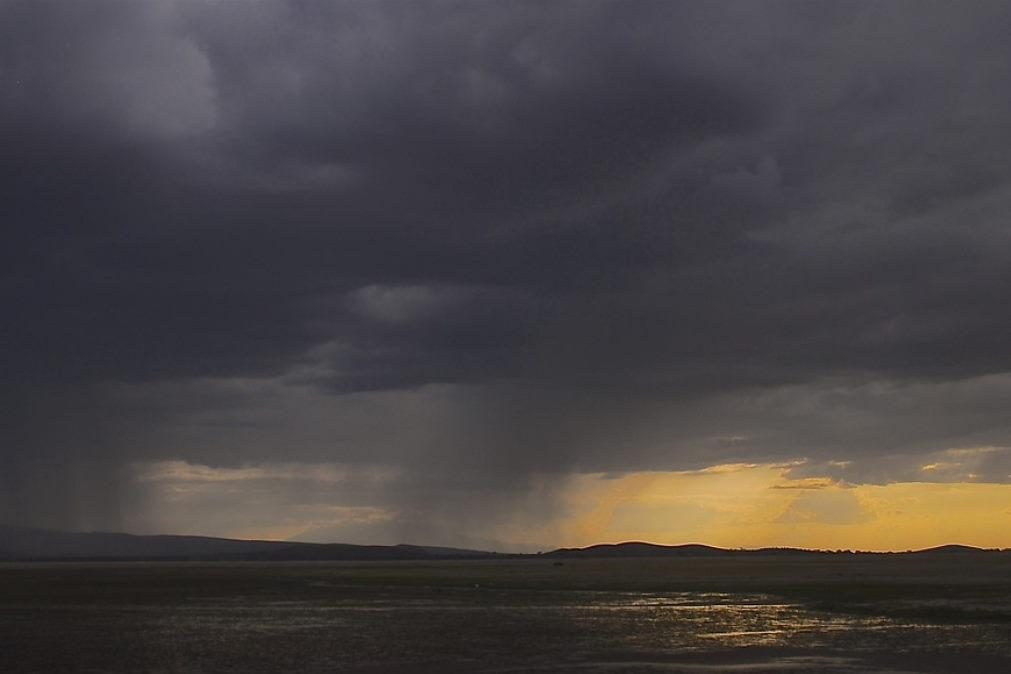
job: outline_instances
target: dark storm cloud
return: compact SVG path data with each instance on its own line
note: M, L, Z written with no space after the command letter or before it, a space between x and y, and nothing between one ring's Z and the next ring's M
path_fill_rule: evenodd
M36 517L24 513L48 479L104 487L128 461L179 458L209 464L279 460L383 461L417 471L416 503L475 502L482 491L524 491L532 471L619 470L700 466L724 460L808 457L842 460L943 451L967 439L986 445L1011 444L1003 417L1010 349L1011 241L1008 237L1011 54L1004 38L1011 16L1003 3L490 3L6 3L0 4L2 270L4 399L16 401L2 434L7 519L73 523L71 502ZM936 399L956 384L969 401L947 408Z

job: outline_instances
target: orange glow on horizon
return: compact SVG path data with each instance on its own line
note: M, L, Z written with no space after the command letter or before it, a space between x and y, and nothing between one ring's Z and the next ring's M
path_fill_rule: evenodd
M566 497L565 515L542 528L523 532L528 539L555 540L565 548L636 539L665 544L702 543L723 547L789 547L897 551L954 543L990 548L1011 547L1011 484L902 482L882 485L848 485L825 478L791 479L785 475L789 466L778 464L734 464L682 472L635 472L616 477L588 473L572 479ZM521 536L519 523L505 534Z

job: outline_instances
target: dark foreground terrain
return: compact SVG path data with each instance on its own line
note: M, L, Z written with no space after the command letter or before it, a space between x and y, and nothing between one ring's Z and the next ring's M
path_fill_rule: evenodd
M1008 555L955 554L918 556L558 559L289 563L45 563L0 565L0 672L518 672L522 671L651 672L1011 672L1011 560Z

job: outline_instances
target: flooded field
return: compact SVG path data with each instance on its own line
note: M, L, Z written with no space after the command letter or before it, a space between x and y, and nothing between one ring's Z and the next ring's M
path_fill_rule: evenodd
M841 556L822 559L634 559L566 561L561 567L546 559L426 563L156 564L33 564L0 566L0 671L7 672L393 672L397 671L554 672L782 672L1011 672L1011 564L1002 556L982 560Z

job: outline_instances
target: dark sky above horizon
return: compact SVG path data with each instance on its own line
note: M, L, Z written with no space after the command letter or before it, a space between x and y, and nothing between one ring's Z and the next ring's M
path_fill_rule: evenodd
M282 517L267 529L304 538L461 544L527 544L518 521L574 517L565 489L591 474L605 481L634 473L696 471L734 464L775 465L806 489L917 482L1011 484L1011 160L1011 5L1005 2L50 2L0 1L0 307L0 522L60 527L243 534L242 520Z

